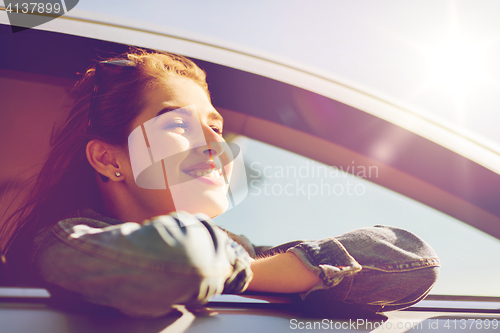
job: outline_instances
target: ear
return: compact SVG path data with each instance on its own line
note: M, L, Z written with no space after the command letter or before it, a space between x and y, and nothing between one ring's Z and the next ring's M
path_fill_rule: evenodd
M123 175L124 173L121 169L121 164L117 156L116 151L113 147L98 140L92 140L87 143L86 149L86 153L87 159L92 167L100 174L103 181L108 181L101 176L105 176L113 181L121 181L125 178ZM117 177L117 171L120 174Z

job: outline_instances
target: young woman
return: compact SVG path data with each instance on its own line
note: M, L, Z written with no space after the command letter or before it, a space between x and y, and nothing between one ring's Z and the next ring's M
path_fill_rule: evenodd
M87 71L73 90L74 105L64 125L53 141L50 154L26 203L10 219L4 229L16 228L7 255L1 257L7 262L16 282L35 284L47 288L55 295L64 295L112 307L132 316L158 317L168 313L174 304L204 304L211 296L223 293L238 293L248 290L267 292L299 293L306 303L332 306L337 302L349 303L371 311L399 309L414 304L425 296L436 281L439 262L433 250L419 238L405 230L380 226L355 230L339 237L307 242L296 241L260 252L247 239L218 228L210 219L227 210L227 181L232 175L231 151L222 136L224 120L211 103L204 72L190 60L179 55L135 49L125 55L101 62Z

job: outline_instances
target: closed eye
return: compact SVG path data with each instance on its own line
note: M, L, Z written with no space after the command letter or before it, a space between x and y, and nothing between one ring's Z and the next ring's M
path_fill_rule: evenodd
M216 126L211 126L211 127L213 131L221 136L222 136L222 129Z
M166 129L173 130L178 133L181 134L183 134L188 128L188 124L182 121L177 121L170 123L166 128Z

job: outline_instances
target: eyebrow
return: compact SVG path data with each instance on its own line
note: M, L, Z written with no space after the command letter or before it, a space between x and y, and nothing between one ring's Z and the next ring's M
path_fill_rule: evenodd
M186 115L190 115L190 112L183 108L184 107L174 106L168 106L170 107L166 107L159 111L156 116L157 117L168 112L173 111L174 111L186 114Z
M188 110L183 107L175 106L167 106L158 112L156 116L157 117L168 112L174 111L182 113L186 115L190 115L192 114ZM218 120L222 122L223 122L223 117L216 110L212 110L208 116L210 118L214 120Z

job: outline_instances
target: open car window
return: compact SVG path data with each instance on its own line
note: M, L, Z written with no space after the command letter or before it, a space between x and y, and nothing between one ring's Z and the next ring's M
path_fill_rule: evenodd
M239 135L233 141L241 147L246 164L248 183L248 196L239 206L214 219L219 225L235 233L246 235L254 245L276 245L293 240L319 239L338 235L353 229L381 224L403 228L412 231L432 246L440 258L442 266L439 280L430 294L439 295L500 296L500 286L497 281L500 274L500 240L435 209L367 180L376 178L379 171L376 167L358 165L354 159L350 165L344 167L330 166L267 144Z
M121 20L122 26L110 24L118 21L86 21L85 15L82 20L57 18L53 31L30 29L12 37L9 26L3 20L0 28L5 52L0 52L0 127L0 170L0 207L4 209L25 179L38 169L48 150L50 131L54 122L64 118L65 94L93 60L126 51L129 44L146 46L179 53L194 58L207 72L214 105L225 118L225 138L241 147L246 167L248 190L245 200L235 208L214 219L217 224L229 231L247 236L254 245L276 245L298 239L317 239L339 235L355 228L381 224L405 228L420 236L435 249L442 262L440 278L428 297L405 311L387 312L388 320L383 324L366 320L353 330L404 332L417 331L497 330L500 309L500 258L500 220L498 155L447 131L436 131L435 124L425 124L414 117L405 118L411 126L400 127L397 122L389 122L372 111L403 111L319 75L232 49L223 49L203 40L179 40L166 29L148 31L142 23L133 30L131 20ZM242 332L268 331L282 332L311 327L325 329L324 321L305 317L297 311L289 295L221 295L193 313L182 307L170 316L150 321L122 317L104 312L53 307L48 292L42 289L6 288L0 285L0 331L7 327L13 332L94 332L103 330L126 332L232 332L236 326ZM452 148L463 148L484 163L441 146L421 133L451 138ZM328 321L328 330L353 331L349 321L338 318ZM30 172L18 173L31 165ZM418 133L406 129L420 127Z
M242 148L248 175L248 196L239 206L215 219L218 224L232 232L245 235L256 245L276 245L296 239L317 239L338 235L355 228L382 224L405 228L417 234L433 247L442 260L441 276L432 293L450 295L500 296L500 287L497 282L500 271L499 240L439 211L363 178L375 181L384 175L394 178L391 174L353 158L343 165L345 172L272 146L240 136L233 141ZM427 183L441 185L441 193L452 193L494 213L498 213L498 175L475 165L470 161L425 140L417 135L329 97L232 67L206 61L199 61L208 74L214 105L253 118L294 130L283 135L269 132L268 139L282 135L286 142L291 142L297 134L314 136L349 150L393 166L404 175L412 173ZM19 39L7 38L4 45L10 52L3 53L0 84L9 88L0 91L4 108L1 113L3 126L1 152L9 159L3 159L1 184L6 195L2 205L8 202L7 184L28 165L39 165L47 151L51 126L60 115L64 95L78 77L77 73L86 68L97 55L105 56L109 52L120 53L128 49L127 45L51 32L31 30L20 35ZM236 134L238 125L247 121L224 116L228 127L232 125ZM481 176L476 178L464 171L475 170ZM44 45L48 51L41 54L38 45ZM388 157L391 146L394 151L395 160ZM405 190L412 186L404 183L398 188ZM253 130L263 124L253 121ZM25 91L30 91L30 98L25 98ZM331 88L326 81L322 82L327 89ZM2 25L3 33L10 28ZM493 225L492 229L498 233L498 227ZM310 145L306 149L316 148Z

